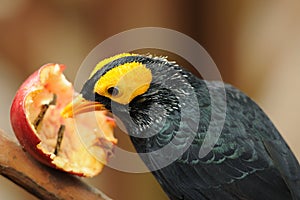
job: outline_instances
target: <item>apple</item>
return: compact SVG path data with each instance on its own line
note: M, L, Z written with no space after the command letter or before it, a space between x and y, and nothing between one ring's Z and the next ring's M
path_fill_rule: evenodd
M63 74L65 66L61 64L46 64L25 80L18 90L13 100L10 113L11 123L13 129L16 136L23 148L27 152L40 162L54 168L73 174L81 176L92 177L100 173L103 167L107 162L109 157L113 155L113 148L117 141L113 133L115 123L113 119L107 116L106 111L97 111L83 114L70 118L65 119L60 114L63 108L77 95L72 85Z

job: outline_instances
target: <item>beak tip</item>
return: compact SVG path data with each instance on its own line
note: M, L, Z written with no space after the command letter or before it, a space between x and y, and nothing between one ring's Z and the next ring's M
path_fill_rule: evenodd
M72 118L74 115L73 106L73 102L71 102L63 108L60 114L64 119L68 118Z
M65 113L61 113L61 117L65 119L73 117L70 115Z
M67 119L68 118L72 118L73 116L72 112L67 111L64 109L63 109L60 114L62 118Z

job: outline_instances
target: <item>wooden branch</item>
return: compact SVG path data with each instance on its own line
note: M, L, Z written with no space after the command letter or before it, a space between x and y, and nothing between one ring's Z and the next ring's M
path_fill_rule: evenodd
M41 199L54 200L70 199L111 200L107 196L97 189L80 180L81 179L48 167L41 164L34 160L22 150L21 146L7 137L4 132L0 130L0 174L14 182L32 194Z

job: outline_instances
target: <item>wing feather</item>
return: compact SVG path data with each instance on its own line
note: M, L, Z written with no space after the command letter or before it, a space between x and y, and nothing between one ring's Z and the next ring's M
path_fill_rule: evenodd
M198 157L201 146L206 133L210 107L205 108L201 107L202 120L199 124L199 130L193 143L188 149L177 161L165 168L154 173L155 176L163 182L168 179L165 190L171 195L176 193L185 195L178 199L220 199L220 198L229 200L240 199L268 199L272 200L287 199L299 199L299 191L300 169L299 164L291 151L269 119L259 107L250 99L245 95L233 87L226 85L227 103L228 106L226 116L226 120L220 138L210 153L203 158ZM178 140L174 144L179 147L185 140ZM177 183L176 187L171 183Z

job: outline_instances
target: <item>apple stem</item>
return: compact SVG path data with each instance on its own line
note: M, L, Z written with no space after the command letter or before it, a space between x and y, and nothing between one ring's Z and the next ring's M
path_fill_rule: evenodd
M53 94L53 99L48 104L44 104L41 106L41 110L37 117L36 118L33 123L35 129L37 130L43 119L50 105L56 105L57 97L57 95L55 94Z
M60 149L61 144L63 137L63 136L65 129L65 125L61 124L63 125L60 125L60 127L58 131L57 142L55 148L54 154L57 155Z

